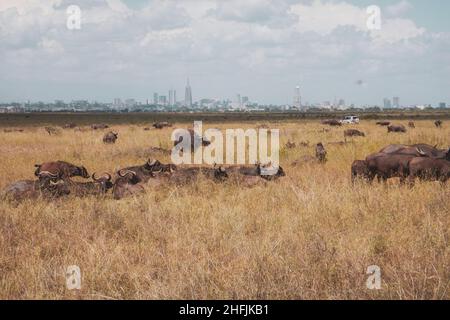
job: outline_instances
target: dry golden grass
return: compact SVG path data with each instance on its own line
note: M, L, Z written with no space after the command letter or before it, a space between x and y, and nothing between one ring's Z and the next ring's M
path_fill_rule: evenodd
M0 298L5 299L274 299L450 299L450 268L450 185L443 187L435 183L417 183L413 189L401 187L394 180L386 186L377 184L352 186L350 180L350 166L353 160L360 159L390 143L425 143L449 146L450 128L435 129L432 121L416 121L417 128L405 134L386 134L386 128L375 127L375 122L364 121L359 127L368 135L342 146L328 144L343 139L343 128L334 128L324 133L317 121L272 123L271 128L280 128L282 146L288 141L310 141L311 146L281 151L281 163L288 176L265 186L246 189L230 184L218 185L204 180L191 187L150 190L144 195L115 202L109 195L104 198L67 198L50 203L40 200L18 204L0 203ZM23 133L0 133L0 152L1 188L16 180L33 178L34 164L57 159L85 165L90 172L112 171L124 166L144 163L148 155L144 149L154 146L169 147L171 129L144 131L143 127L119 125L112 128L120 133L116 145L104 145L102 141L103 131L76 132L65 129L60 135L49 137L42 128L30 127ZM289 164L301 155L314 154L314 144L321 141L326 145L329 161L324 165L312 164L293 168ZM83 273L81 290L67 291L65 284L65 269L70 265L78 265ZM366 289L366 267L377 264L382 270L382 290ZM238 123L208 127L241 127ZM256 127L257 123L244 123L243 127ZM169 162L169 156L159 156L160 161Z

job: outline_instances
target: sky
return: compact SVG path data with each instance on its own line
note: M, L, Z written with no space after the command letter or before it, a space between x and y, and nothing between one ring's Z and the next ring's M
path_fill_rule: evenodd
M83 99L110 103L115 98L134 98L139 101L152 100L153 92L168 96L169 89L176 89L178 101L183 99L186 80L189 76L194 100L202 98L233 99L239 94L262 104L292 104L295 86L300 85L303 102L316 103L344 98L347 104L366 105L381 105L384 98L400 97L401 105L450 103L450 0L344 0L340 1L326 0L90 0L0 0L0 102L23 101L45 101ZM81 11L81 28L72 30L67 27L67 7L77 5ZM381 30L368 29L367 22L370 17L366 8L371 5L380 6Z

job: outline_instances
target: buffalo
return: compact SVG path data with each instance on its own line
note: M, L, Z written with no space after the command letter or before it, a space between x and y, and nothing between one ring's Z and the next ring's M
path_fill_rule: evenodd
M91 129L96 130L102 129L106 129L110 127L106 124L92 124L91 127Z
M125 171L134 173L134 178L138 180L138 182L146 182L156 175L160 173L171 173L177 170L176 165L172 164L163 164L157 160L153 159L149 159L144 165L140 165L128 167L122 169L117 172L116 178L120 178L123 174L120 173Z
M321 123L325 125L336 126L342 126L342 124L339 120L333 119L329 119L327 120L323 120Z
M60 197L66 195L70 193L69 189L65 183L55 183L51 180L55 178L51 174L41 173L39 180L23 180L15 182L8 186L3 190L1 194L1 198L6 199L17 201L20 201L28 199L36 199L40 197L47 199L52 199Z
M409 174L409 161L413 159L415 156L405 155L395 155L382 155L374 157L370 159L366 160L368 171L368 180L371 181L377 176L379 180L383 180L385 183L389 178L398 177L400 178L400 182L403 183Z
M61 127L64 129L72 129L77 127L78 126L74 123L69 123L65 124Z
M106 133L103 138L103 142L106 144L114 144L116 141L118 137L118 133L113 131L109 131L111 132Z
M439 181L444 184L450 177L450 161L442 159L424 158L423 157L419 158L416 157L409 162L409 174L408 181L412 186L416 178L423 180Z
M400 125L392 125L388 126L388 133L394 132L401 133L406 133L407 131L405 127L406 126Z
M375 123L378 125L381 126L389 126L391 123L388 121L379 121Z
M118 200L128 196L144 193L145 189L141 180L134 171L125 169L118 172L119 177L115 180L112 191L114 199Z
M437 149L437 146L433 146L425 144L421 144L407 145L398 144L396 145L390 145L385 147L379 151L379 153L386 154L396 154L409 155L419 157L428 157L440 159L445 159L450 160L450 149Z
M352 137L357 136L365 137L365 133L355 129L348 129L344 131L344 138L348 137Z
M53 127L46 127L44 128L46 132L50 135L55 135L59 133L59 130Z
M322 163L327 161L326 156L327 156L327 152L324 147L322 143L318 143L316 146L316 157L320 163L321 161Z
M198 134L192 129L188 129L189 134L190 136L191 148L191 152L194 152L195 146L195 140L200 140L202 145L203 146L207 146L211 144L211 142L206 139L206 138L198 136ZM176 146L182 142L183 141L183 137L181 136L174 142L174 146Z
M91 195L99 195L106 194L109 189L113 188L113 183L111 182L112 178L110 174L106 173L102 176L97 178L95 172L92 176L93 181L89 182L71 182L73 181L65 182L68 186L69 191L70 189L70 194L81 197Z
M152 126L157 129L162 129L166 127L172 127L172 124L168 122L155 122Z
M354 182L359 178L363 179L367 181L368 181L370 177L369 172L368 162L364 160L356 160L352 163L351 170L351 177L352 183L356 183Z
M77 166L67 162L63 161L57 161L55 162L48 162L41 164L36 164L35 176L39 176L41 172L48 172L56 176L55 180L59 179L66 180L72 177L79 176L85 178L89 178L90 176L87 171L85 167L81 166Z
M442 128L442 126L443 122L440 120L436 120L434 123L437 129L438 128Z
M296 148L296 143L294 142L288 141L285 146L287 149L291 149Z

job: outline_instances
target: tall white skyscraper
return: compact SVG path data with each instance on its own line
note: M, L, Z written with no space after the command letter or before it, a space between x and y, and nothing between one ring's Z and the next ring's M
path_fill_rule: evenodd
M169 106L173 106L174 104L174 90L170 89L169 92Z
M189 77L187 80L187 83L185 91L185 106L188 107L192 107L192 92L191 87L189 81Z
M300 87L299 85L295 87L294 97L293 106L299 109L300 111L301 107L301 98Z

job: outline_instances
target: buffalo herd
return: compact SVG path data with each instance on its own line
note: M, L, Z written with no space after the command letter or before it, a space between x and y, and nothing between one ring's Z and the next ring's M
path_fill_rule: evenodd
M353 162L351 169L351 176L354 183L358 178L370 182L376 177L380 181L386 182L389 178L399 177L401 184L407 183L412 186L416 179L432 181L439 181L444 184L450 177L450 149L438 149L437 146L431 146L426 144L404 145L390 145L373 154L368 155L365 160L357 160Z
M35 172L36 180L24 180L13 183L5 188L2 193L2 198L7 198L18 201L28 199L35 199L41 196L48 199L52 199L69 195L81 197L91 195L106 195L110 189L114 199L121 199L128 196L146 192L146 187L153 187L165 185L184 186L195 182L201 177L217 183L231 181L244 186L252 186L276 179L285 175L284 171L280 166L276 167L269 164L265 165L257 164L250 166L231 166L225 167L221 166L205 167L184 166L180 167L173 164L164 164L157 160L149 160L141 165L131 166L118 170L113 177L108 172L98 177L95 173L91 176L85 167L76 165L63 161L47 162L35 166ZM72 177L80 177L86 179L91 178L91 181L85 182L74 181Z
M24 180L18 181L6 187L0 195L1 197L15 200L34 199L41 197L48 199L52 199L69 195L81 197L91 195L104 195L111 193L113 198L118 200L128 196L143 193L149 188L155 188L166 185L179 187L193 184L201 177L216 183L229 182L248 187L267 183L285 175L284 170L279 166L257 164L242 166L177 166L173 164L164 164L157 160L151 159L141 165L136 165L122 168L113 175L106 172L99 176L95 173L90 175L85 167L76 165L63 161L48 162L35 165L35 180ZM354 185L358 180L370 183L376 178L380 181L386 182L389 178L400 177L400 183L413 186L416 179L441 182L443 185L450 177L450 149L440 149L435 146L424 144L405 145L401 144L387 146L376 153L370 154L363 160L355 160L351 166L351 180ZM327 151L322 143L317 143L315 150L315 156L306 156L293 162L292 167L308 162L323 163L327 162ZM388 122L382 121L376 124L388 127L388 132L406 132L406 128L402 125L392 125ZM115 143L118 137L117 132L109 131L103 138L104 143ZM344 137L366 136L363 132L354 129L344 130ZM153 148L150 153L170 154L169 150L158 148ZM295 142L288 141L285 148L292 149L298 147ZM91 126L92 129L106 129L108 125L96 124ZM74 176L91 180L84 182L73 181ZM170 123L156 123L155 128L170 126ZM211 142L201 136L202 145L207 146ZM195 132L189 128L192 143L195 139ZM436 121L435 126L441 128L442 121ZM307 147L310 142L301 142L300 146ZM175 146L182 142L182 137L174 142ZM330 125L338 125L333 121L324 121ZM54 134L53 130L47 127L48 134ZM72 124L64 126L68 128L77 126ZM414 124L410 122L408 127L415 128Z

